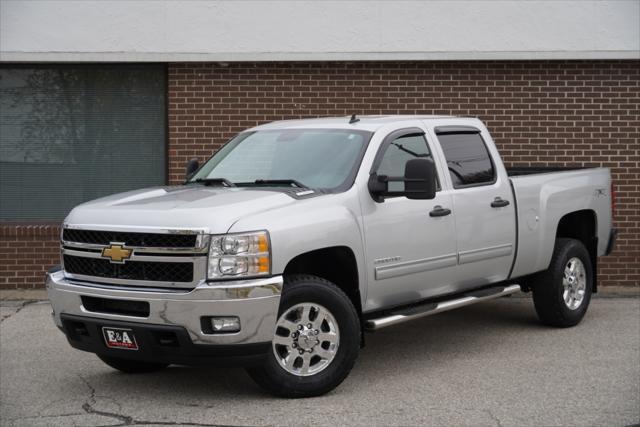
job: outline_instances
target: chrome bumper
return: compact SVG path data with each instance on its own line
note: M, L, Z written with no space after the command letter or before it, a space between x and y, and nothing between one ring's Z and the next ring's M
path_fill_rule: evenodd
M270 342L273 337L283 281L282 276L242 281L208 283L201 283L190 292L161 292L140 290L114 289L90 286L77 281L65 278L63 270L47 273L46 286L53 310L54 321L58 327L62 327L61 314L67 314L107 320L135 322L142 324L180 326L186 330L194 344L231 345ZM100 313L88 311L82 304L81 296L128 300L147 301L150 306L150 315L146 317ZM207 334L202 331L201 320L202 316L239 316L242 329L237 333Z

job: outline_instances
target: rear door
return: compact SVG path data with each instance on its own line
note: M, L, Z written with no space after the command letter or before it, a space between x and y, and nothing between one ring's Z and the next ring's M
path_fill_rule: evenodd
M444 126L435 128L435 133L445 158L451 183L457 238L458 263L457 282L461 290L506 279L509 275L515 251L516 223L515 205L507 175L501 163L497 164L492 159L499 159L497 151L487 133L484 137L479 128L465 126Z

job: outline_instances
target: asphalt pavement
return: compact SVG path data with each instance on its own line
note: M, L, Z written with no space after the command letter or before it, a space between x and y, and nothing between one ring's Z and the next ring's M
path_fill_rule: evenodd
M112 370L93 355L72 349L52 323L47 302L2 301L0 311L0 422L1 426L194 425L212 426L327 425L544 426L627 426L640 423L640 297L620 298L595 298L583 322L572 329L554 329L539 325L529 298L505 298L395 326L367 336L367 342L349 378L335 391L323 397L299 400L278 399L263 393L241 369L171 367L159 373L129 376Z

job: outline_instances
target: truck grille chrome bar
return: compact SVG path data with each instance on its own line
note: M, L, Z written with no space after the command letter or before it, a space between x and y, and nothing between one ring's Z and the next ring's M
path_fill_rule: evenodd
M105 278L112 278L149 281L193 282L193 264L190 262L162 262L132 261L122 264L115 264L105 259L83 257L68 255L64 255L63 258L65 271L75 274Z
M103 245L108 245L112 242L125 242L128 246L145 247L180 248L197 248L197 234L167 234L132 232L109 231L95 230L71 229L64 229L62 237L63 241Z

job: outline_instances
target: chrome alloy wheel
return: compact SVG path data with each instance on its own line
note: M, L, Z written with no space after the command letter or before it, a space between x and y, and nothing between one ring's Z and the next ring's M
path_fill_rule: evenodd
M582 261L576 257L572 257L567 263L564 270L563 283L563 298L566 305L570 310L575 310L580 307L585 297L587 283L586 270Z
M316 374L328 367L335 357L338 349L340 336L337 322L329 310L319 304L309 303L301 303L291 307L283 313L277 321L273 344L273 351L276 359L282 368L288 372L297 376L308 376Z

